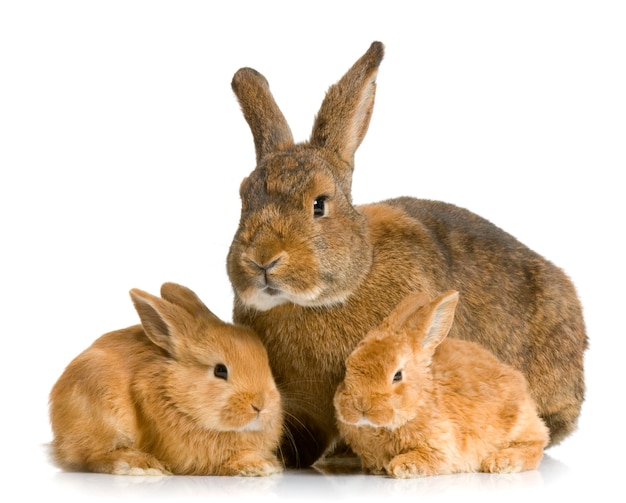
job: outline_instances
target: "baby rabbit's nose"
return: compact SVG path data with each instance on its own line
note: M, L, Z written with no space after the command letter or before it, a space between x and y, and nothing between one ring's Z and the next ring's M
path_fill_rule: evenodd
M370 401L365 398L361 397L355 399L355 408L356 408L358 412L360 412L364 414L371 409L371 405Z
M251 403L251 406L254 411L258 414L259 413L264 409L265 405L265 398L261 395L255 397L254 398Z

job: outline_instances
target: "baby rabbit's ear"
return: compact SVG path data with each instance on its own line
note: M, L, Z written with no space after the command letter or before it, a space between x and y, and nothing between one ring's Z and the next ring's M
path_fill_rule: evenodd
M161 297L171 303L181 307L194 316L200 316L211 319L217 322L221 322L219 318L211 312L208 308L193 291L186 287L175 283L167 282L162 285L161 290Z
M383 322L382 327L385 331L394 332L408 328L412 330L416 325L416 315L421 308L429 302L429 298L426 293L419 292L415 292L406 296L392 311Z
M373 42L368 50L348 71L338 82L329 88L317 116L314 124L310 142L314 146L325 148L332 151L352 169L355 152L366 134L369 125L374 103L377 73L384 54L384 45L380 42Z
M283 150L293 146L293 136L285 118L276 103L270 91L267 80L256 70L249 68L242 68L234 74L231 86L238 100L245 118L251 130L255 145L257 164L267 154L276 150Z
M152 295L138 289L131 289L130 295L143 327L146 334L152 342L172 355L176 354L176 344L175 337L178 332L177 327L193 324L193 315L182 308L168 301Z
M458 292L451 290L430 301L425 293L417 292L407 295L390 314L383 323L382 327L384 331L396 332L401 331L410 334L425 351L432 353L435 349L447 335L452 325L456 306L458 301Z
M454 318L455 311L459 295L457 291L449 291L436 298L422 311L423 323L420 323L419 337L423 337L422 344L422 348L429 353L433 353L438 345L443 341L450 331Z

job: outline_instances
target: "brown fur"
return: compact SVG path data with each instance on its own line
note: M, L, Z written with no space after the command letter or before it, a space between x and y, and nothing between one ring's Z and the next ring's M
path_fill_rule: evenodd
M280 442L282 423L281 400L273 379L264 347L252 330L223 322L210 312L193 292L179 285L167 282L161 289L162 299L133 288L130 295L143 324L104 334L71 362L54 386L50 395L50 418L54 437L52 446L55 459L63 468L118 474L170 474L269 475L282 469L274 453ZM226 380L213 375L216 364L226 365L228 372Z
M366 132L373 108L376 74L383 55L383 45L376 41L335 86L330 88L316 118L310 141L296 144L264 78L254 70L242 68L233 77L233 87L252 132L256 146L257 168L241 183L242 217L228 255L228 272L235 291L234 321L253 327L267 347L275 377L283 395L290 434L282 447L292 465L307 465L314 462L337 437L332 401L336 387L343 377L345 359L370 329L376 326L408 294L419 289L432 297L451 288L463 292L451 336L476 341L525 374L541 415L551 430L551 441L556 444L574 430L584 396L583 354L588 344L581 309L575 289L563 271L491 223L466 210L450 204L404 197L364 206L353 206L350 193L354 153Z
M461 472L511 472L536 469L539 464L549 437L548 429L537 414L536 406L529 394L524 376L518 371L503 363L477 343L455 339L445 339L451 326L458 297L457 292L451 291L429 302L423 293L409 295L382 324L367 335L348 358L345 380L339 385L334 400L340 431L348 443L360 456L365 470L401 478Z

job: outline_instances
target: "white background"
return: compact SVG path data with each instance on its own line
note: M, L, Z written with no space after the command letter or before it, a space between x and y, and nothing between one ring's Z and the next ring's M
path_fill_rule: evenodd
M605 500L622 498L623 436L624 362L624 173L626 166L626 18L620 2L588 1L349 2L318 0L311 2L142 2L126 1L0 2L0 265L2 488L14 502L41 495L66 500L164 498L310 498L373 497L417 501L450 499L541 500L605 494ZM310 471L263 479L192 477L150 479L61 473L47 461L43 447L51 438L47 415L47 395L68 362L100 334L138 322L127 293L133 286L156 293L164 280L191 286L219 316L230 320L232 293L225 271L225 257L239 218L238 185L255 164L252 138L229 86L233 73L243 65L263 72L297 139L306 138L327 87L338 80L375 39L386 43L386 56L380 68L376 106L368 135L357 153L353 197L358 204L401 195L443 200L464 206L488 218L564 269L576 283L584 306L590 341L586 362L588 393L577 433L549 452L539 471L509 476L463 475L406 481L357 476L324 476Z

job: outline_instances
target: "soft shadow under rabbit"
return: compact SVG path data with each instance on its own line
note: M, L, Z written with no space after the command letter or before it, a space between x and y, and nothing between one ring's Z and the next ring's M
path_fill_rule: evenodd
M50 396L50 418L54 436L52 450L56 462L64 468L118 474L203 474L261 476L280 472L282 467L275 455L282 433L282 415L281 400L271 373L265 349L253 330L220 321L191 290L173 283L164 283L160 298L136 289L130 291L132 299L142 324L103 335L70 363L52 389Z

